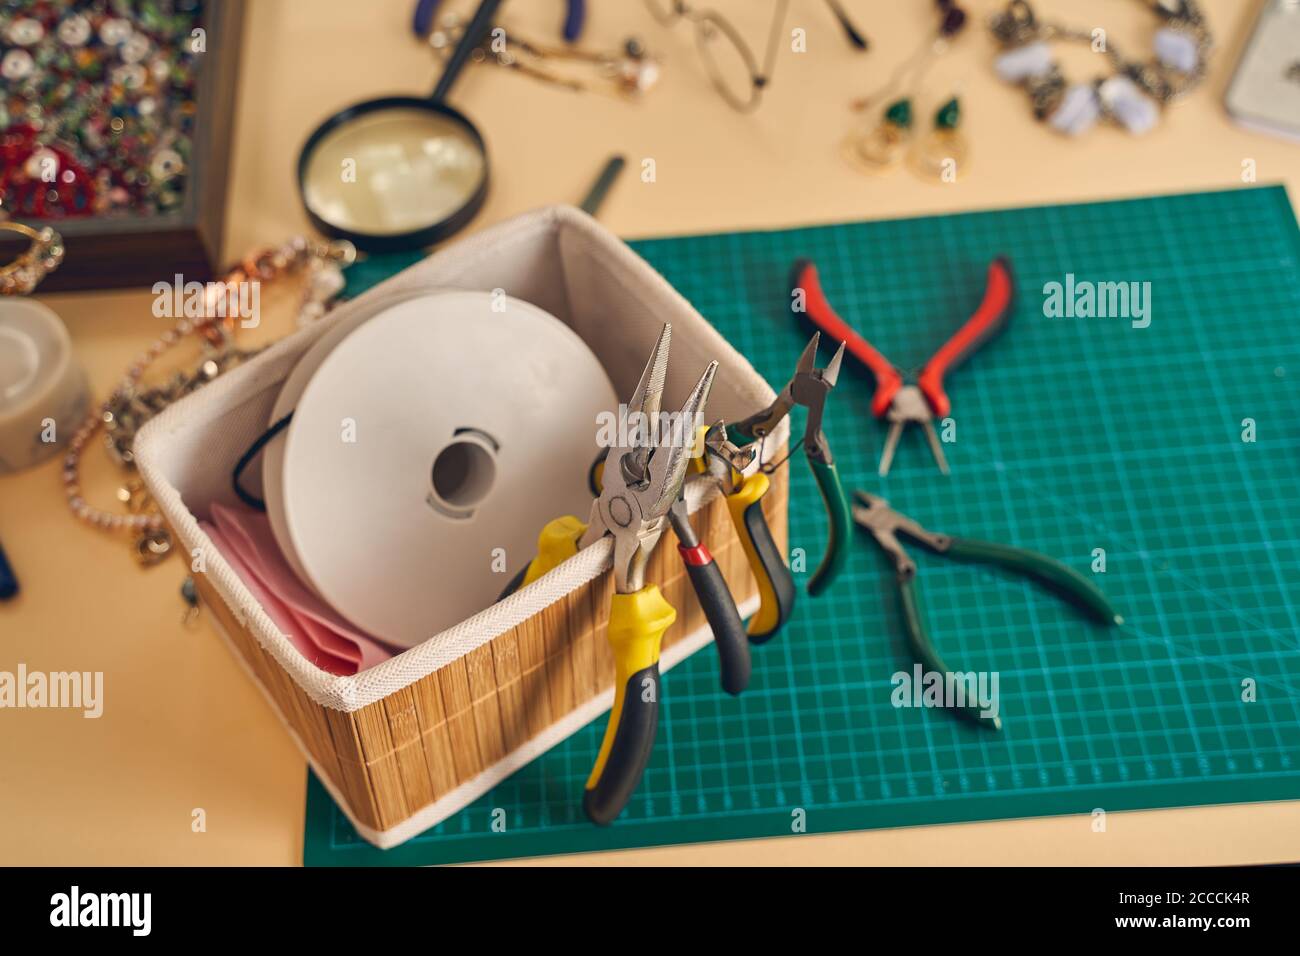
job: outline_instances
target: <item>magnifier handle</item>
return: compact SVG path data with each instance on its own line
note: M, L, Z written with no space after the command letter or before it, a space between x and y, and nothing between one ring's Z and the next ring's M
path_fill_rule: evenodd
M565 43L574 43L581 37L586 19L586 0L567 0L565 20L562 29L562 35Z
M436 103L444 102L463 67L468 62L472 52L487 34L502 0L482 0L475 12L462 37L451 55L432 95L432 101Z
M417 38L426 39L432 31L434 26L434 18L442 0L417 0L412 18L412 29Z

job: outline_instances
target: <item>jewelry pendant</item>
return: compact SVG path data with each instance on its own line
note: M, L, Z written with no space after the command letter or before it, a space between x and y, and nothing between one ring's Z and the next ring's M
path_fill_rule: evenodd
M872 130L864 134L852 134L844 141L843 150L846 159L863 172L876 173L886 172L896 166L910 137L912 118L910 99L904 98L895 102L888 107L880 123Z
M134 550L137 563L142 567L150 567L158 565L169 555L172 549L172 543L170 533L164 528L143 532L136 538Z
M182 623L188 627L193 625L199 616L200 610L199 597L193 575L187 575L180 588L180 593L185 606L185 611L182 617Z
M961 117L959 99L954 97L941 106L935 115L933 129L918 142L911 155L911 166L914 172L924 179L945 183L957 181L964 173L967 165L968 145L966 138L959 129Z

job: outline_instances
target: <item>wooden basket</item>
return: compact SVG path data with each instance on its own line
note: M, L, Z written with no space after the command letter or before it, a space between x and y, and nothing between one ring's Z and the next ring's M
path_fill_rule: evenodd
M280 386L298 358L335 323L362 320L395 300L435 288L502 288L555 314L574 328L602 359L619 394L629 394L661 322L672 321L674 365L693 371L715 357L720 363L707 414L735 421L773 398L768 385L666 282L627 247L578 210L554 206L513 220L444 250L337 310L326 323L304 330L160 414L141 431L134 450L140 470L177 540L196 557L195 581L202 599L331 794L363 837L381 847L394 846L448 817L612 706L613 665L605 635L611 591L610 548L595 544L511 598L352 678L329 675L308 662L276 627L197 524L214 502L230 502L229 468L264 426ZM649 563L648 580L658 584L679 615L665 638L661 666L665 671L712 640L670 532L665 534ZM701 480L687 487L696 528L713 553L745 617L757 610L757 589L721 496ZM762 504L779 549L786 550L787 479L784 468L776 473ZM766 444L768 461L784 455L785 428ZM628 347L629 332L646 335L645 347ZM665 403L689 383L674 383L671 373ZM621 315L622 330L610 328L610 315Z
M194 575L199 593L328 788L362 835L381 846L396 845L473 801L495 783L476 782L493 765L522 766L611 706L613 663L605 637L613 572L609 571L468 654L376 702L349 713L313 701L229 609L205 574ZM658 584L679 615L664 637L663 667L668 668L713 639L676 549L670 530L652 556L647 579ZM715 497L693 517L697 529L709 545L745 616L757 609L757 588L721 497ZM787 548L785 469L772 476L772 488L764 499L764 510L780 550Z

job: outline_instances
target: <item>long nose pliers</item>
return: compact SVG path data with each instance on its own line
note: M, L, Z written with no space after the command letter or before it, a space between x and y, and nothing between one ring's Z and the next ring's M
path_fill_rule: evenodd
M609 824L619 815L640 782L656 738L661 687L658 663L663 635L676 619L676 610L664 599L657 585L645 581L648 559L670 523L670 513L681 492L695 446L694 422L700 420L719 363L711 361L675 417L682 426L620 429L620 444L610 448L601 477L601 489L586 524L571 515L555 519L541 532L538 555L529 563L521 585L529 585L563 561L609 534L613 539L614 594L611 601L607 633L615 664L614 700L601 746L584 789L583 810L597 824ZM627 407L629 421L658 422L667 369L672 326L665 324Z
M718 655L722 688L729 694L738 695L747 688L751 675L752 663L746 631L727 583L710 550L695 531L689 516L684 492L686 482L669 510L670 523L678 540L677 548L713 636ZM696 431L696 443L688 470L707 475L716 456L724 458L740 471L746 470L756 455L758 448L737 449L730 445L731 455L724 453L725 433L720 422L714 429L702 426ZM594 496L601 496L608 449L595 459L589 473L589 485ZM525 576L522 572L505 593L516 590ZM539 556L544 545L539 541Z
M980 305L961 327L922 367L914 384L906 381L904 374L832 309L821 287L816 266L811 260L801 259L795 262L791 277L791 292L801 292L807 318L816 328L845 343L849 351L875 378L875 390L871 404L872 415L890 423L878 470L882 477L888 474L903 428L910 423L919 424L924 430L939 470L947 475L950 471L931 418L945 419L952 407L944 388L944 378L1005 327L1012 311L1014 284L1009 260L998 256L988 267L985 291Z
M995 543L961 538L929 531L913 519L891 508L884 498L861 491L854 491L853 518L857 525L871 533L876 542L893 561L905 633L912 655L927 671L946 675L952 673L939 654L924 628L916 582L917 567L898 538L901 534L938 554L959 560L998 566L1027 576L1074 604L1097 622L1106 626L1119 626L1124 621L1100 590L1079 572L1048 556L1026 549ZM977 705L968 705L954 711L981 726L1001 730L1000 716L983 716Z

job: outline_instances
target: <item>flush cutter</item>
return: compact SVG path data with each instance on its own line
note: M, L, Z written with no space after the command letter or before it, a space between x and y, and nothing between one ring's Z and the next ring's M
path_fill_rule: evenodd
M829 520L829 535L823 558L808 583L808 593L815 596L831 584L846 559L849 530L849 510L822 424L826 398L836 383L846 347L842 342L826 368L815 368L820 333L815 333L797 362L795 373L768 407L732 425L729 430L739 444L763 440L774 432L780 422L797 404L807 409L805 431L797 446L802 445L822 498ZM762 471L743 480L727 499L735 524L763 597L763 604L749 628L752 641L769 638L788 616L789 607L781 608L781 582L790 582L789 571L772 544L769 548L776 561L767 558L754 531L766 531L765 522L760 529L757 523L761 518L761 499L768 489L767 475ZM793 584L789 583L789 605L793 604Z
M661 689L658 665L662 636L676 619L676 610L664 599L657 585L644 582L649 557L670 522L671 507L679 498L694 449L693 428L632 428L620 440L627 443L611 447L601 477L601 492L593 503L587 524L570 515L551 521L539 537L539 552L527 569L521 585L528 585L580 550L609 535L614 539L613 565L615 592L611 600L607 635L615 662L614 702L596 761L584 789L583 810L594 823L610 824L621 812L640 782L656 736ZM672 328L665 323L627 408L629 416L639 415L642 422L659 422ZM677 416L683 424L700 420L717 368L718 362L709 363Z
M999 566L1031 578L1074 604L1100 624L1108 626L1122 626L1123 620L1100 590L1079 572L1048 556L1025 549L996 543L972 540L931 532L909 517L892 509L884 498L857 490L854 494L853 519L858 525L871 533L877 544L891 558L894 565L905 634L913 656L927 671L943 674L952 673L929 638L923 624L915 577L918 569L898 538L900 533L936 553L959 560ZM976 703L956 709L957 714L993 730L1001 730L1000 716L984 717Z
M880 476L887 476L903 429L909 422L922 425L939 470L946 475L950 471L931 418L945 419L952 407L944 388L944 378L1005 327L1010 316L1014 292L1014 283L1009 260L998 256L989 266L983 299L974 313L919 371L915 383L906 382L903 373L833 311L822 290L815 264L809 259L799 259L792 268L791 291L802 290L807 317L814 326L846 344L850 353L870 371L876 383L871 405L872 414L891 423L878 468Z

